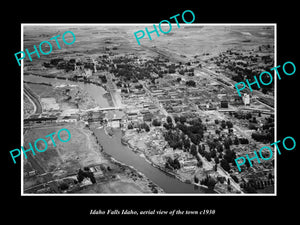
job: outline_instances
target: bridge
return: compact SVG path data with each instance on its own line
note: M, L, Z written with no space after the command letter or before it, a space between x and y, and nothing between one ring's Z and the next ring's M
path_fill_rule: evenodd
M117 110L121 110L124 108L122 107L111 107L101 108L98 106L96 107L91 109L83 110L81 110L86 112L93 111L104 111Z

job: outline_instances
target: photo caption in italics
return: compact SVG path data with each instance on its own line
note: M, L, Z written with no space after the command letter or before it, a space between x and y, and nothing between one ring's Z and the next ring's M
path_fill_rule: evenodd
M195 215L215 215L217 210L213 209L193 210L182 210L178 209L166 210L155 210L157 209L142 210L122 209L123 210L113 209L102 210L100 209L90 209L89 215L94 215L163 215L168 216Z

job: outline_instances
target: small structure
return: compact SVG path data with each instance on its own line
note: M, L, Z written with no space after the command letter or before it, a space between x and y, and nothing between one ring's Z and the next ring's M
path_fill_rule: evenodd
M79 119L79 115L72 115L68 116L63 116L57 117L59 118L55 121L58 123L62 123L64 122L71 123L76 123Z
M243 101L245 106L250 106L250 95L245 93L244 93L243 97Z

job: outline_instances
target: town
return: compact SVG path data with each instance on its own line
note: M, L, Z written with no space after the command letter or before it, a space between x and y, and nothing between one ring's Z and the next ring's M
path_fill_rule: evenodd
M261 45L247 49L232 48L219 53L219 57L206 53L195 55L191 61L181 55L173 55L154 46L143 46L144 50L154 53L152 57L129 53L119 53L119 46L106 38L102 53L89 54L75 53L71 56L47 58L40 62L41 69L29 64L24 70L24 128L30 133L33 128L37 130L65 126L72 132L72 142L79 133L85 133L88 139L98 144L101 154L106 151L105 143L110 141L103 141L103 134L115 139L121 129L121 144L147 163L186 184L193 185L210 193L274 193L274 159L250 166L247 162L237 168L235 159L274 141L274 87L270 85L267 89L251 92L245 91L240 98L234 87L237 77L242 77L240 71L233 71L235 67L224 67L221 60L231 61L250 70L266 61L267 65L273 65L273 46ZM78 165L69 159L53 159L48 155L50 163L43 159L43 163L48 163L49 172L43 169L47 182L33 182L43 172L38 172L36 158L30 157L24 168L24 176L28 182L27 193L57 192L64 193L84 192L88 190L95 190L92 186L104 181L121 178L122 174L114 175L110 164L92 161L89 156L85 161L85 172L91 172L97 182L87 181L78 187ZM146 192L160 193L159 185L156 181ZM56 174L56 184L60 187L54 188L48 173ZM62 173L61 162L68 164L69 173ZM242 58L243 54L251 56ZM73 164L77 170L71 169ZM252 60L250 65L246 60ZM103 94L97 92L100 88ZM117 168L118 174L122 170ZM143 179L138 176L134 179Z

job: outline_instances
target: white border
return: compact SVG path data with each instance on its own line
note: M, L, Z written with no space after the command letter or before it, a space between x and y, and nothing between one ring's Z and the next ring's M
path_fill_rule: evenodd
M195 194L188 193L178 194L167 193L161 194L110 194L84 194L86 193L78 194L73 193L67 194L36 194L24 193L23 165L23 157L21 157L21 196L277 196L277 152L274 148L275 155L274 158L275 162L274 173L274 193L266 194L263 193L253 194L246 193L242 194L207 194L203 193ZM23 36L24 26L150 26L154 24L146 23L129 23L125 24L115 23L100 23L102 24L94 23L32 23L21 23L21 51L24 51ZM190 24L180 24L180 26L274 26L274 67L277 66L277 23L194 23ZM23 132L24 128L23 123L23 66L24 64L22 59L21 64L21 131L21 146L23 146ZM276 77L275 82L275 96L274 94L275 106L274 110L275 116L275 142L277 139L277 76L273 76ZM168 24L162 24L163 26Z

